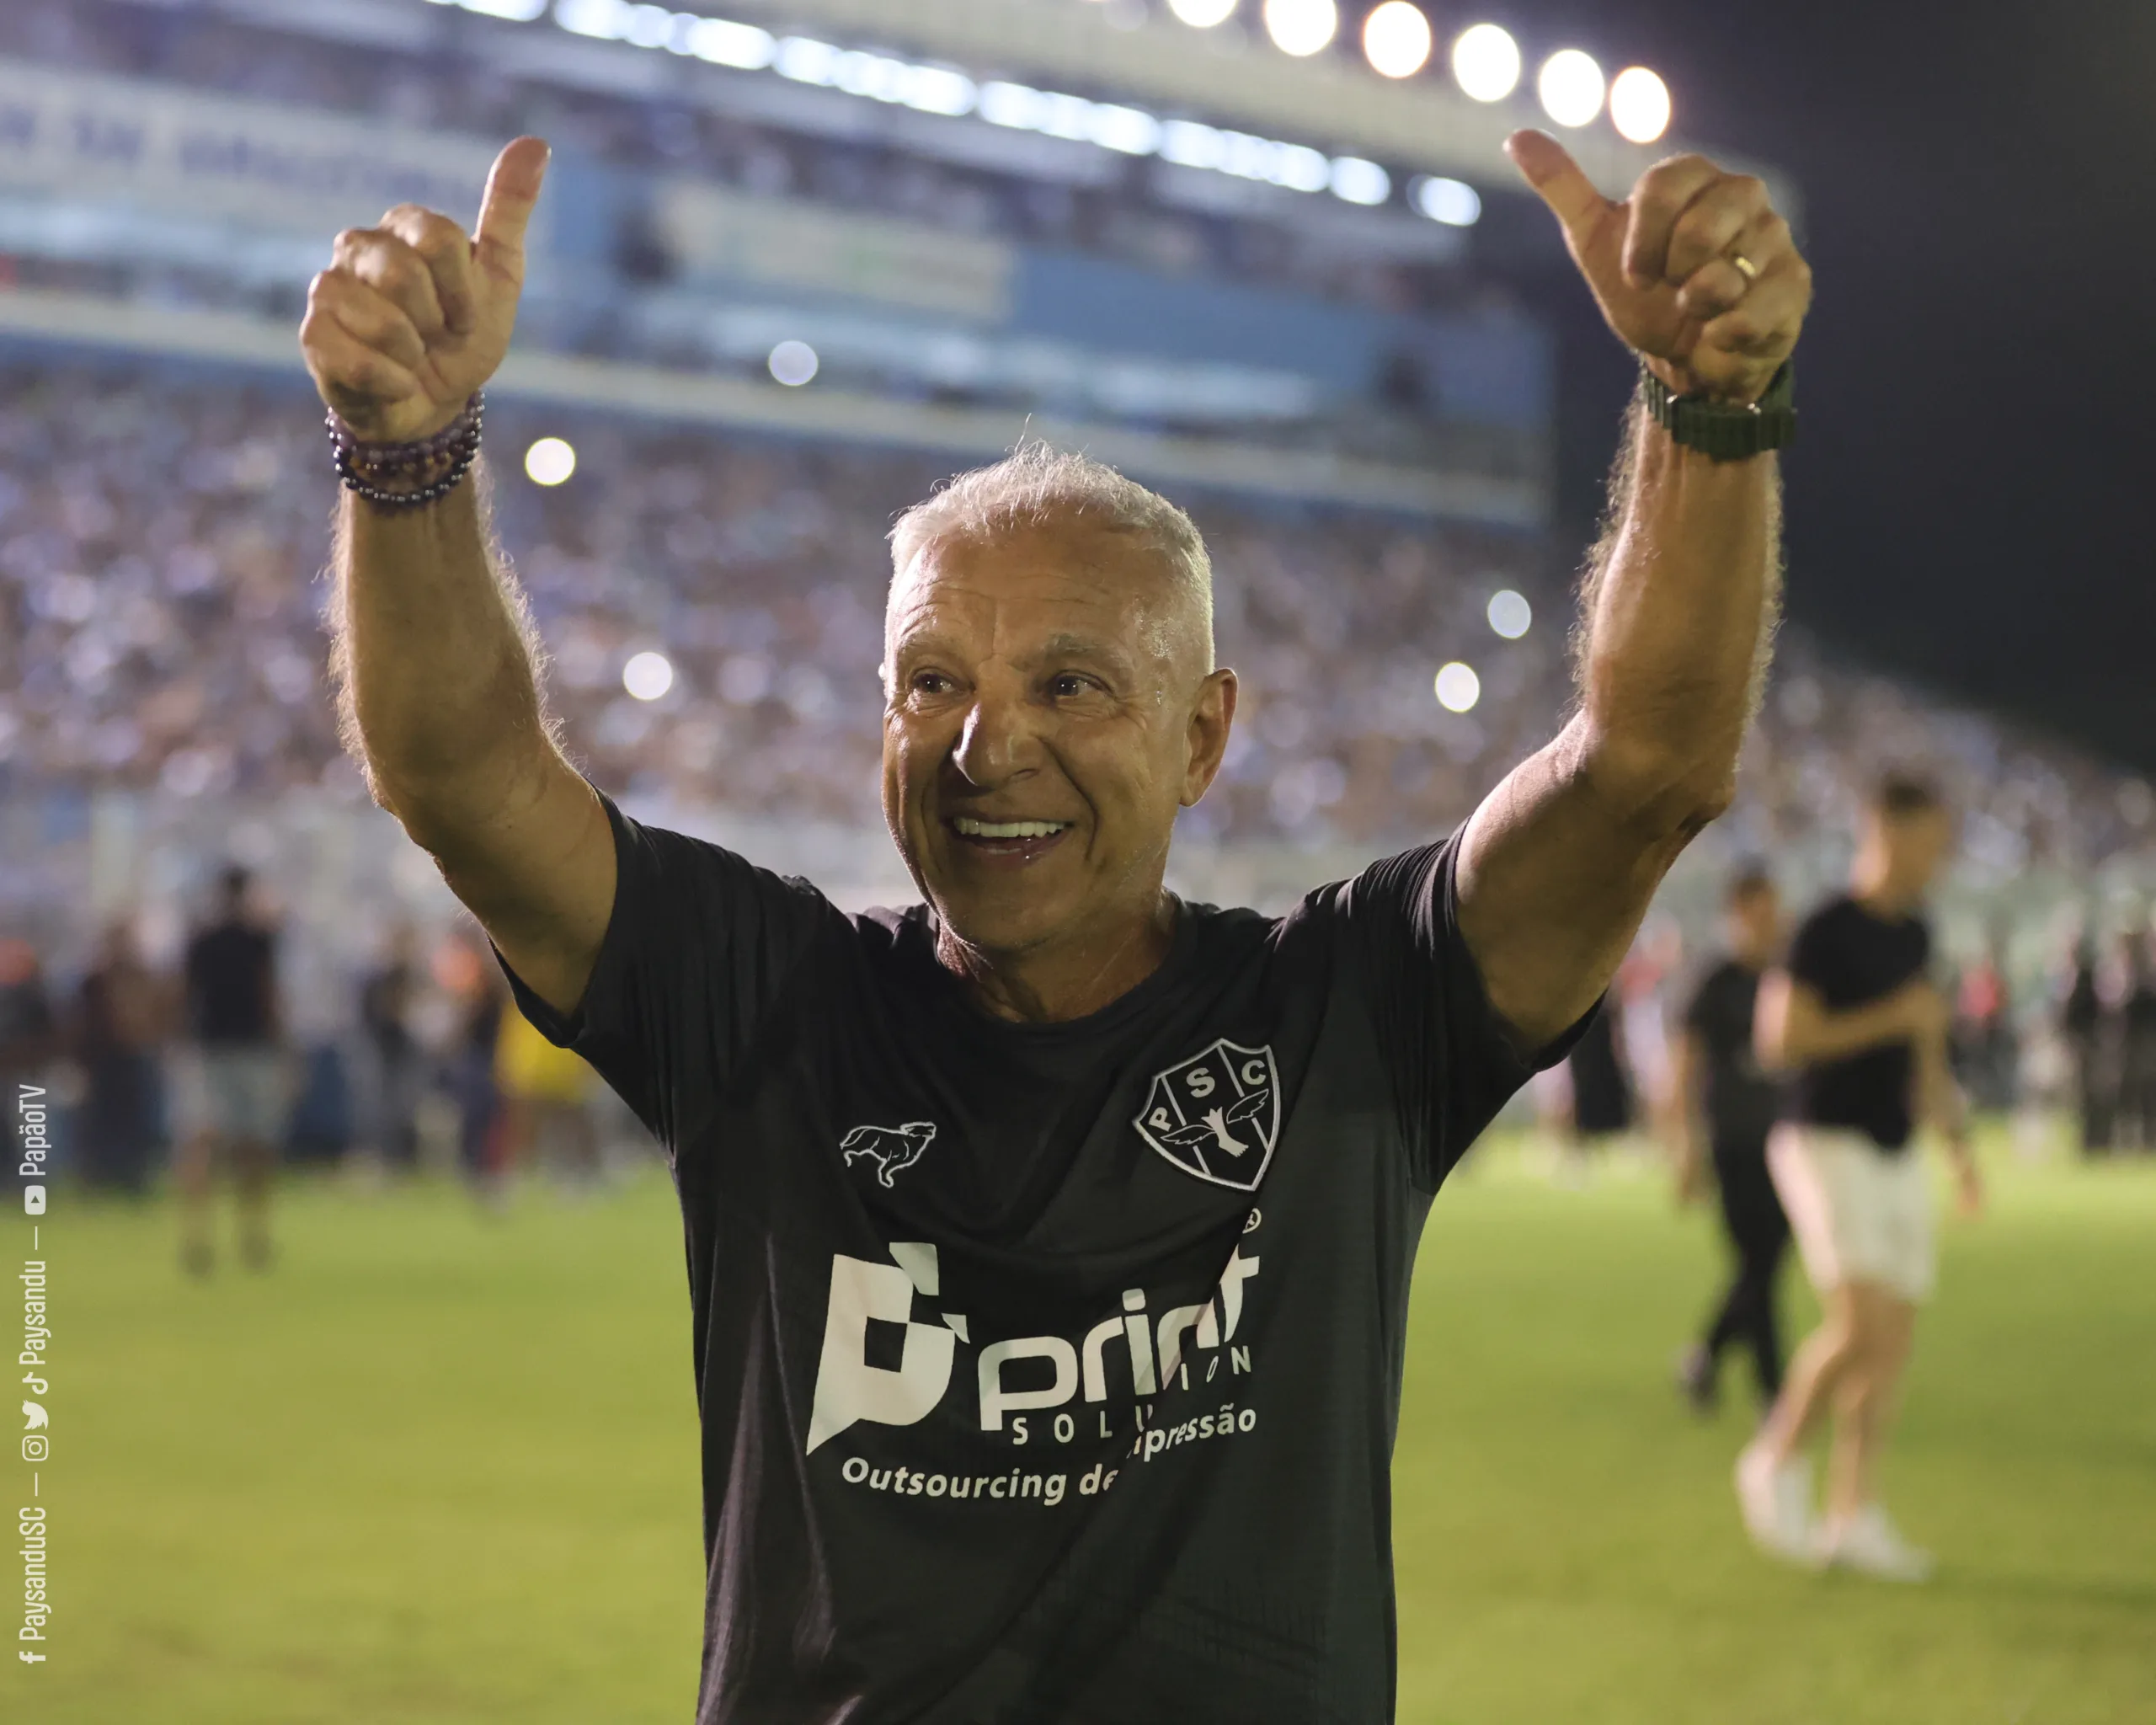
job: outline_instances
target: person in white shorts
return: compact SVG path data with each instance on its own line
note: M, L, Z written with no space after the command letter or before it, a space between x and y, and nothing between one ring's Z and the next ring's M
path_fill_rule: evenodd
M1967 1210L1978 1208L1982 1193L1961 1097L1946 1065L1946 1003L1925 976L1931 943L1920 902L1951 846L1952 821L1929 783L1899 774L1882 781L1869 807L1849 891L1826 902L1798 928L1785 968L1769 973L1760 986L1754 1032L1762 1063L1790 1076L1782 1117L1769 1138L1769 1168L1826 1315L1793 1359L1783 1390L1736 1468L1737 1489L1747 1527L1764 1550L1796 1561L1838 1565L1896 1579L1924 1579L1931 1559L1904 1541L1877 1500L1875 1472L1908 1355L1917 1306L1930 1295L1935 1274L1933 1224L1924 1174L1911 1144L1920 1119L1943 1131ZM1801 1447L1822 1414L1832 1411L1834 1429L1822 1518L1815 1522Z

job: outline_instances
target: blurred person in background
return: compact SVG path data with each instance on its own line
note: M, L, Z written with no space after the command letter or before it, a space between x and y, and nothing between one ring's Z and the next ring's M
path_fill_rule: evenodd
M188 1126L175 1165L182 1205L182 1263L190 1274L207 1275L215 1264L214 1193L219 1173L229 1173L237 1196L242 1260L251 1268L267 1268L272 1256L270 1215L278 1148L291 1097L291 1078L283 1044L275 931L257 909L249 871L233 864L220 875L215 914L187 943L183 969L189 1040Z
M1606 999L1591 1016L1566 1061L1570 1081L1570 1111L1566 1148L1577 1172L1583 1167L1586 1153L1630 1130L1635 1120L1635 1096L1618 1028L1622 1008L1614 999Z
M2019 1050L2013 1027L2011 996L2000 956L2004 943L1995 935L1992 946L1963 968L1955 986L1953 1025L1951 1041L1955 1068L1973 1107L2002 1111L2013 1106Z
M371 785L488 932L526 1017L600 1068L667 1146L686 1228L706 1490L702 1721L1232 1718L1245 1725L1390 1718L1398 1666L1387 1488L1414 1243L1444 1175L1534 1069L1554 1060L1607 988L1668 867L1729 802L1775 613L1788 359L1810 299L1810 272L1761 183L1690 155L1658 163L1624 203L1604 199L1553 137L1523 131L1508 145L1644 373L1585 599L1576 711L1460 828L1310 894L1284 916L1185 904L1163 884L1178 810L1198 804L1223 766L1240 685L1214 659L1209 561L1186 514L1100 463L1032 446L940 488L894 528L883 647L883 813L922 901L859 916L719 846L636 821L570 766L553 739L516 578L497 558L476 481L477 395L509 348L546 147L520 139L499 157L474 232L409 205L344 236L312 289L302 345L334 422L344 478L333 607L344 708ZM998 1516L978 1500L1014 1492L1059 1513Z
M1965 1211L1975 1212L1982 1194L1962 1100L1948 1057L1949 1004L1926 976L1932 943L1923 901L1952 843L1952 820L1932 784L1910 775L1886 777L1870 798L1848 890L1815 910L1796 930L1785 966L1769 972L1758 990L1755 1039L1764 1065L1790 1076L1780 1119L1769 1140L1769 1165L1825 1317L1797 1351L1781 1394L1736 1466L1737 1490L1748 1530L1770 1554L1910 1582L1927 1577L1932 1560L1903 1540L1877 1498L1876 1472L1910 1350L1917 1309L1934 1289L1935 1249L1929 1188L1911 1142L1920 1123L1943 1133ZM1829 1412L1834 1422L1823 1518L1815 1520L1801 1445Z
M1782 932L1780 899L1772 879L1759 868L1747 868L1733 876L1724 895L1724 953L1701 977L1685 1010L1676 1056L1678 1194L1688 1202L1700 1193L1710 1166L1736 1268L1703 1338L1687 1352L1679 1365L1679 1385L1696 1410L1710 1411L1718 1402L1718 1362L1726 1347L1739 1342L1748 1348L1761 1401L1770 1407L1781 1388L1783 1372L1774 1294L1789 1237L1789 1226L1767 1167L1767 1142L1780 1108L1780 1087L1760 1066L1755 1048L1754 1009L1760 978L1778 953Z
M547 1039L520 1012L504 1012L500 1017L494 1071L504 1111L504 1154L510 1172L530 1166L543 1169L566 1196L588 1195L599 1183L599 1143L590 1107L596 1075L581 1056Z
M438 951L435 965L437 980L455 1005L454 1025L444 1059L445 1080L457 1114L457 1164L469 1189L485 1209L498 1210L506 1202L508 1167L502 1092L497 1073L498 1053L508 995L497 971L474 942L461 935L448 939Z
M362 980L358 1002L364 1138L389 1171L403 1175L414 1172L418 1162L418 1109L425 1088L428 1062L412 1023L419 985L416 932L409 922L399 921L390 929L380 963Z
M2107 1152L2112 1144L2117 1087L2105 1036L2105 1017L2100 993L2094 937L2085 932L2074 943L2059 1010L2060 1031L2071 1065L2074 1110L2081 1151L2085 1158Z
M143 962L132 918L120 918L107 925L93 963L80 983L72 1027L72 1044L85 1087L76 1123L81 1168L88 1183L136 1196L147 1188L163 1136L165 1097L163 1060L178 1016L172 984Z
M2156 932L2144 927L2128 937L2129 979L2119 1014L2120 1122L2125 1140L2144 1154L2156 1150Z
M13 936L0 938L0 1083L45 1085L50 1066L61 1048L61 1033L40 955L30 941Z

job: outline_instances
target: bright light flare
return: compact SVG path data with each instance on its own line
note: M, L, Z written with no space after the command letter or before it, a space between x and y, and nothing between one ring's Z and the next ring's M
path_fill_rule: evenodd
M648 650L637 653L627 661L622 672L622 686L630 696L642 702L654 702L664 697L673 685L675 675L670 661L659 652Z
M1492 595L1486 608L1486 617L1492 629L1500 637L1510 640L1520 638L1527 633L1532 623L1532 609L1528 599L1516 591L1508 589L1500 590Z
M1455 661L1444 665L1436 674L1434 687L1438 702L1449 712L1462 713L1470 711L1478 702L1481 692L1480 681L1475 671L1465 663Z
M1537 77L1537 93L1545 113L1555 123L1571 128L1583 126L1593 120L1602 110L1605 92L1604 75L1593 57L1579 49L1565 49L1552 55L1544 62Z
M810 344L797 339L788 339L779 342L771 351L767 361L769 371L776 382L791 388L806 385L817 376L819 367L819 357Z
M548 436L537 439L528 446L523 464L528 478L535 483L547 487L558 486L573 476L578 461L573 445L560 437Z
M1180 22L1194 28L1209 29L1219 25L1233 14L1239 0L1169 0L1169 9Z
M1505 29L1490 23L1469 27L1454 42L1449 56L1453 73L1462 91L1473 99L1486 103L1497 102L1511 94L1520 81L1523 62L1518 45Z
M1337 35L1339 19L1336 0L1264 0L1263 18L1267 31L1277 47L1292 56L1305 57L1316 54L1330 45Z
M1390 78L1406 78L1421 71L1429 60L1434 43L1431 26L1422 12L1407 0L1385 0L1366 19L1362 42L1368 63L1380 74Z
M1663 136L1672 119L1672 101L1667 85L1658 75L1645 67L1631 67L1621 72L1612 83L1608 96L1613 126L1628 141L1641 144L1652 143Z
M1433 176L1416 180L1410 195L1416 208L1427 218L1451 227L1472 227L1480 218L1482 201L1476 190L1466 183L1449 178Z

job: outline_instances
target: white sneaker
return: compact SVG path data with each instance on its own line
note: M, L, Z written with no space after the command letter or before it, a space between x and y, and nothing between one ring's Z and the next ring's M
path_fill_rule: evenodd
M1907 1543L1879 1503L1865 1504L1847 1519L1822 1528L1818 1546L1818 1559L1829 1567L1844 1567L1880 1578L1909 1583L1928 1580L1935 1567L1931 1555Z
M1798 1457L1776 1466L1770 1453L1756 1441L1739 1455L1735 1470L1736 1489L1745 1525L1756 1546L1770 1555L1801 1563L1816 1562L1818 1546L1812 1517L1809 1463Z

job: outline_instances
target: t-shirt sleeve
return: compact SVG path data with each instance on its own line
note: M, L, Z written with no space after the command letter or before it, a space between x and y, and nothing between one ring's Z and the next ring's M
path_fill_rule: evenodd
M616 850L617 879L609 924L584 996L572 1014L556 1012L501 961L520 1010L547 1040L581 1055L623 1098L671 1156L728 1082L815 939L844 919L814 888L759 868L718 846L635 821L602 794Z
M1476 963L1459 929L1454 875L1459 833L1440 844L1417 848L1375 863L1338 889L1337 903L1358 970L1365 980L1383 1059L1392 1076L1394 1100L1410 1150L1412 1178L1421 1188L1433 1192L1508 1101L1535 1072L1565 1058L1591 1013L1547 1048L1524 1055L1491 1005Z

